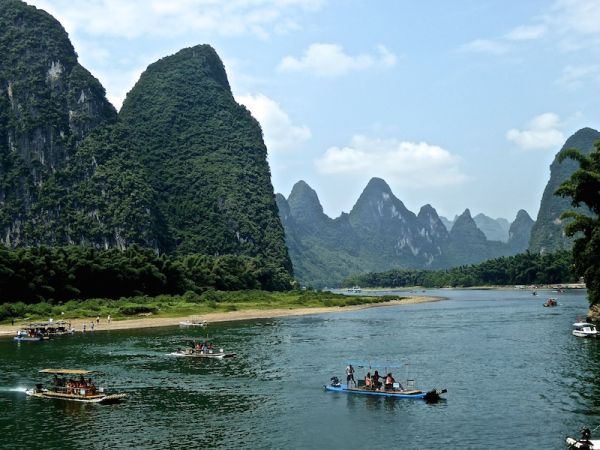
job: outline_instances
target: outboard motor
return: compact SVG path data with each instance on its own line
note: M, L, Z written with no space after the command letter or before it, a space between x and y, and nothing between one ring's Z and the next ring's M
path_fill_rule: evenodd
M340 387L341 385L341 384L338 377L335 376L330 379L331 383L331 386L336 387Z

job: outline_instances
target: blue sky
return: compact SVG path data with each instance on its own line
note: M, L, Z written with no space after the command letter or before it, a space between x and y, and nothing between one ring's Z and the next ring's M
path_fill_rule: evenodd
M529 0L525 2L498 0L414 1L306 0L78 0L76 8L71 0L26 0L54 15L67 29L83 65L99 78L117 109L147 65L182 48L205 43L212 45L223 59L235 97L249 108L263 126L275 190L287 196L295 182L302 178L316 190L327 214L333 217L350 210L371 176L384 177L396 195L415 213L427 202L449 218L465 210L513 220L518 209L525 208L535 219L552 160L568 136L583 126L600 127L600 100L596 94L600 84L600 0Z

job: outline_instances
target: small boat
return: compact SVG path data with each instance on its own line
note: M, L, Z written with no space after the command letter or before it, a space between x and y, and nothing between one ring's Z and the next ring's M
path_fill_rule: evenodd
M589 428L585 427L581 429L581 439L576 439L572 437L566 437L566 443L569 449L594 450L600 450L600 440L591 440L591 432Z
M51 320L46 322L33 322L28 324L19 330L14 338L17 341L38 341L47 340L52 337L74 333L74 330L70 322L64 321L55 321Z
M126 393L112 394L107 394L103 388L97 388L89 377L94 371L73 369L41 369L39 373L49 374L54 376L52 383L47 389L41 384L37 384L34 388L25 390L25 393L29 396L41 398L48 398L88 403L98 403L105 404L116 403L127 397ZM78 379L67 379L66 376L80 377ZM83 377L88 376L87 380Z
M188 340L186 348L177 350L177 351L169 353L170 356L183 357L203 358L214 359L232 358L237 355L234 353L226 353L223 348L215 348L211 342L197 340Z
M550 298L542 305L545 307L553 307L558 306L558 303L556 298Z
M362 289L358 286L354 286L352 287L347 289L347 292L350 293L361 293L362 291Z
M194 318L183 321L180 321L179 324L180 327L204 327L208 324L207 323L206 321L198 318Z
M348 384L340 382L339 378L335 376L330 379L330 384L324 385L325 391L352 394L398 398L403 399L422 399L430 403L435 403L441 399L441 395L447 392L446 388L441 390L433 389L425 391L414 388L414 380L410 379L406 380L406 387L400 383L395 381L392 377L389 384L377 381L376 376L370 377L370 371L372 367L385 367L380 365L374 366L368 365L356 364L357 367L368 367L369 371L363 380L359 378L354 387ZM386 377L380 377L387 382L387 378L392 376L390 372ZM385 365L386 370L393 367L389 365ZM350 363L348 367L353 367Z
M595 325L591 323L585 322L577 322L573 324L574 330L573 328L572 334L578 337L593 338L598 337L598 332Z

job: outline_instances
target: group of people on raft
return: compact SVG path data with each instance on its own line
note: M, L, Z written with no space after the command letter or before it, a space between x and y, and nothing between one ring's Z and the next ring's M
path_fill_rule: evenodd
M404 387L394 379L391 372L384 377L379 374L378 370L375 370L372 376L369 370L364 379L364 384L361 388L369 390L404 390ZM354 368L351 364L346 367L347 383L348 388L350 388L350 383L353 382L355 387L359 387L358 386L354 378Z
M213 348L213 344L209 342L195 342L193 345L194 350L197 352L205 353L209 353Z
M82 375L78 381L73 379L67 380L64 378L60 378L55 375L54 380L54 388L56 391L65 393L71 395L95 395L97 390L95 385L93 383L91 378L86 381ZM81 393L83 389L84 393Z

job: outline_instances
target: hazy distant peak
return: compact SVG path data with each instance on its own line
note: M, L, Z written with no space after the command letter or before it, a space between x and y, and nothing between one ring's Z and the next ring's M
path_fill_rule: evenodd
M297 216L302 216L306 217L309 216L315 219L315 215L323 215L323 209L317 194L315 190L310 187L305 181L301 180L295 183L287 200L292 215Z
M533 220L526 210L522 209L520 209L517 213L515 220L515 221L522 220L530 220L532 223L533 221Z
M389 186L382 178L372 177L363 191L373 191L385 193L392 194L391 188Z
M437 215L437 211L429 204L426 204L421 207L418 215L427 214L433 214Z

